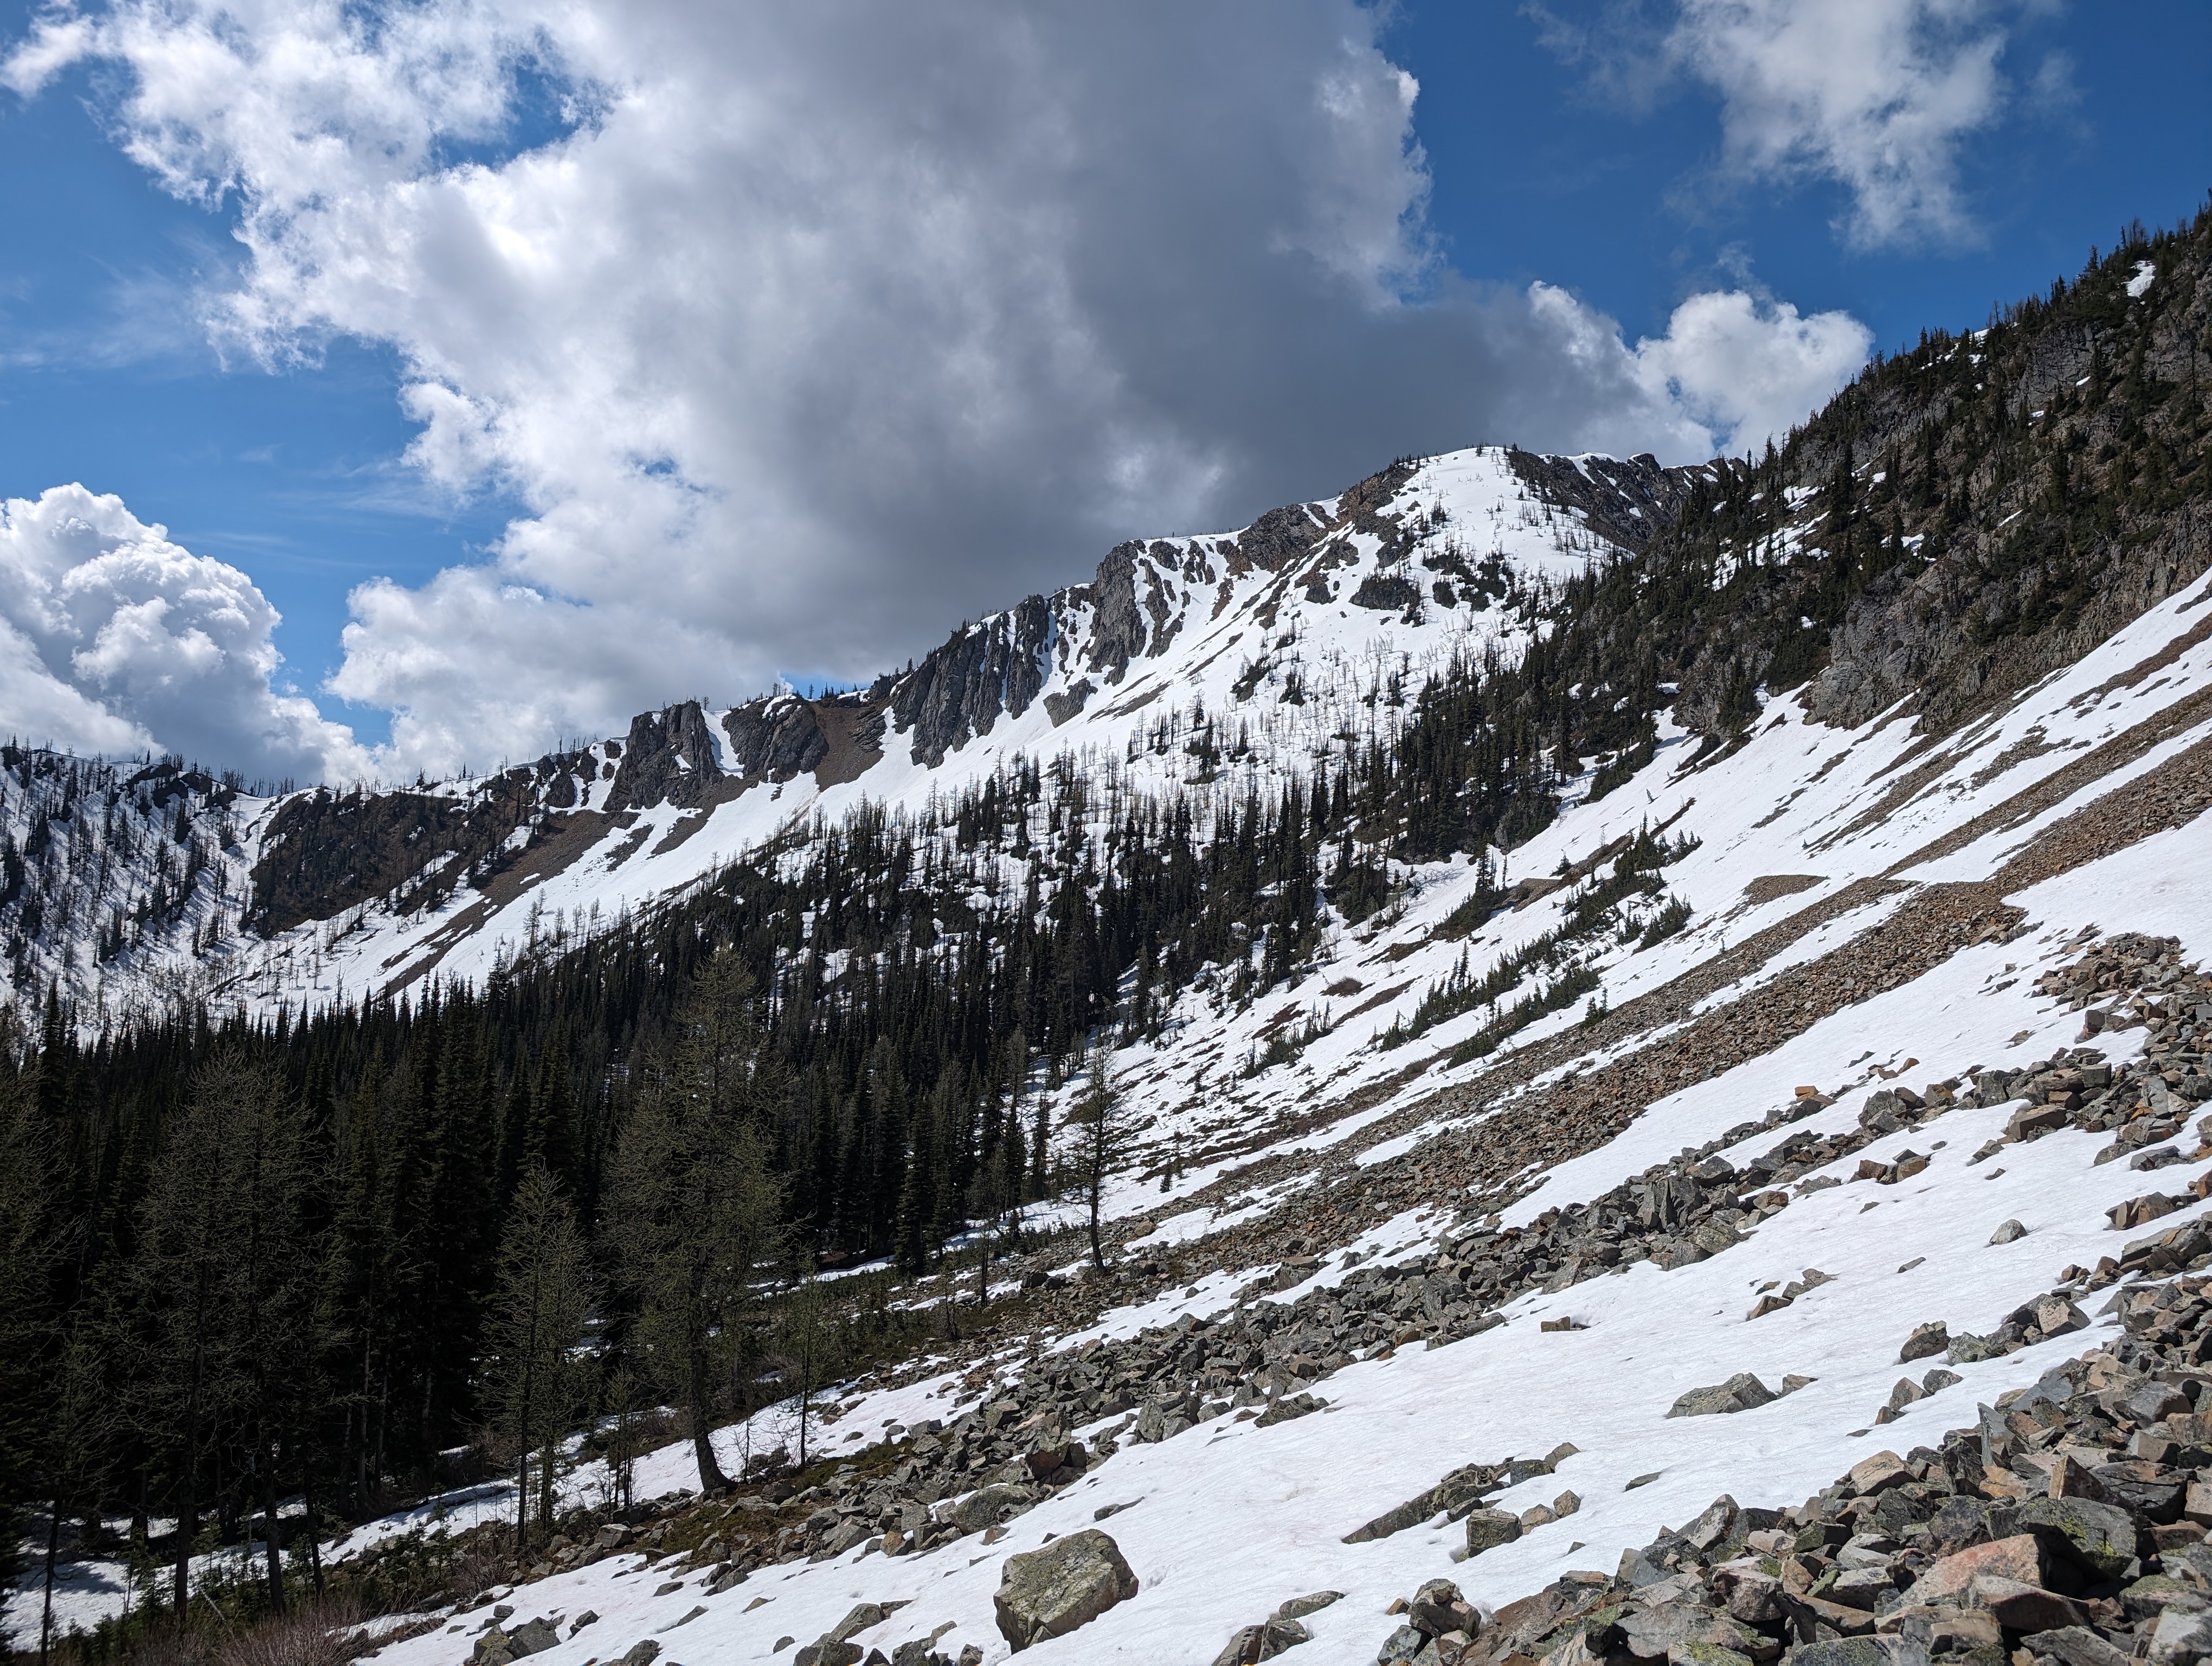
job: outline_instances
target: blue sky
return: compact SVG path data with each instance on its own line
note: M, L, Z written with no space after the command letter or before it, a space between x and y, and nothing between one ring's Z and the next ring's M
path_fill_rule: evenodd
M978 227L941 289L896 293L908 247L872 234L899 210L858 186L823 289L886 290L817 318L784 262L743 277L782 193L751 180L728 213L703 161L697 198L638 233L637 279L491 293L463 256L422 239L402 251L403 277L331 294L339 234L306 241L293 135L228 131L224 94L172 88L149 110L180 34L122 28L0 93L0 205L17 233L0 246L0 497L82 481L191 552L240 569L281 613L277 685L307 696L387 773L489 763L692 692L736 698L773 673L850 678L927 648L961 617L1083 574L1109 542L1334 489L1397 452L1485 440L1692 450L1787 418L1711 399L1628 414L1545 402L1539 331L1513 309L1534 283L1564 288L1632 349L1693 296L1727 292L1862 326L1887 348L2069 274L2130 218L2169 223L2195 210L2212 179L2212 7L2168 0L2118 6L1957 4L1919 17L1934 60L1989 42L1996 100L1937 157L1946 202L1890 234L1865 234L1869 188L1815 142L1755 166L1731 152L1753 101L1735 70L1683 58L1698 5L1404 5L1386 15L1317 0L1194 27L1133 7L1127 39L1002 41L975 21L900 47L960 76L1042 76L1050 100L1009 91L969 134L957 99L853 139L859 157L786 131L749 141L771 188L791 154L817 149L849 180L899 145L936 144L985 182L957 205ZM441 93L421 108L332 109L331 130L404 161L361 165L366 224L381 192L475 161L498 170L565 134L617 188L624 85L673 106L698 86L657 82L652 34L623 64L583 63L517 26L498 41L440 38L448 57L480 51L496 110ZM696 274L651 271L694 227L734 298L720 380L654 394L657 373L692 350L627 337L599 387L564 386L563 344L586 316L697 307ZM1334 89L1320 138L1287 115L1254 142L1200 134L1188 152L1113 139L1126 179L1096 161L1039 178L1006 160L1061 115L1083 145L1087 112L1156 106L1170 125L1202 127L1212 96L1266 129L1304 75ZM127 711L114 689L68 689L167 745L177 731L247 767L308 774L343 750L297 707L272 718L250 690L194 726L170 683ZM904 67L836 28L770 41L663 39L668 58L774 52L836 87ZM1102 266L1097 247L1212 236L1230 200L1273 212L1211 253ZM1024 266L1032 224L1073 220L1066 249L970 319L975 271ZM377 578L393 581L338 694L350 592ZM892 387L870 379L938 330L974 328L963 355L919 355ZM55 13L0 5L0 44L54 41ZM0 730L69 723L0 678ZM428 405L402 409L407 386L443 389L436 447L410 456ZM210 335L210 313L241 294L281 319ZM1225 392L1291 353L1281 389L1245 402ZM1388 107L1394 68L1419 80L1408 133ZM318 120L315 88L276 88L294 122ZM1070 392L1069 341L1106 362ZM966 450L934 457L933 431L970 428ZM504 359L471 354L511 326L520 341ZM793 336L816 341L807 375L781 350ZM1286 247L1321 276L1278 281ZM158 182L149 160L200 192L186 201ZM240 244L250 197L270 212ZM1743 0L1786 24L1790 0ZM1004 354L977 392L975 355ZM1915 22L1913 0L1867 0Z

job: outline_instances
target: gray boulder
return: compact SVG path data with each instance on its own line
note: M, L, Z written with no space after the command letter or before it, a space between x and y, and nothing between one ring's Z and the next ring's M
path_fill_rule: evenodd
M1761 1406L1778 1397L1753 1373L1744 1372L1732 1377L1725 1383L1693 1389L1680 1396L1666 1415L1673 1417L1729 1414Z
M1947 1322L1938 1320L1922 1324L1915 1328L1900 1351L1899 1363L1909 1363L1946 1352L1950 1345Z
M994 1602L1000 1631L1016 1652L1045 1639L1065 1636L1137 1594L1139 1584L1111 1536L1096 1529L1077 1532L1035 1551L1010 1556Z
M1040 1496L1037 1490L1028 1485L998 1481L977 1490L942 1512L945 1518L965 1533L975 1533L999 1524L1029 1508Z
M1465 1519L1466 1548L1470 1556L1516 1540L1521 1536L1522 1529L1519 1517L1510 1511L1496 1509L1485 1509L1471 1511Z

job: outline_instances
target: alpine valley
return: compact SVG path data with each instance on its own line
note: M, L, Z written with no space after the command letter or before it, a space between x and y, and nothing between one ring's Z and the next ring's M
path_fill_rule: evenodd
M1778 447L1690 466L1487 447L1414 458L1234 531L1124 543L1084 582L986 617L862 689L653 710L602 741L467 780L264 793L186 763L0 750L0 1478L21 1543L6 1618L18 1649L74 1626L118 1659L163 1610L205 1602L301 1666L602 1666L1120 1660L1578 1666L2197 1666L2212 1641L2212 215L2095 258L2075 281L1876 362Z

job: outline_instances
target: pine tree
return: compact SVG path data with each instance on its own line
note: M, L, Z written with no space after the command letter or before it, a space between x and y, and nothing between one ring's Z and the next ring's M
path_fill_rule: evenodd
M178 1520L172 1601L180 1615L189 1601L189 1560L200 1521L202 1465L220 1422L252 1401L253 1352L260 1339L247 1318L262 1257L241 1257L238 1242L255 1203L258 1171L273 1128L284 1116L284 1091L274 1073L234 1049L218 1055L196 1075L182 1113L171 1126L140 1216L139 1252L131 1270L135 1294L147 1321L143 1335L147 1353L134 1373L138 1426L149 1444L167 1453Z
M307 1176L303 1133L296 1104L276 1071L266 1061L256 1062L234 1080L240 1101L234 1127L237 1149L233 1168L232 1286L240 1386L253 1426L253 1458L263 1479L266 1569L272 1609L283 1611L283 1594L277 1524L278 1471L302 1427L313 1371L309 1269L313 1266L301 1216Z
M785 1365L785 1386L795 1391L799 1403L799 1432L798 1467L806 1467L810 1423L814 1395L834 1377L841 1353L838 1327L825 1290L810 1265L800 1265L793 1289L784 1302L776 1332L776 1347Z

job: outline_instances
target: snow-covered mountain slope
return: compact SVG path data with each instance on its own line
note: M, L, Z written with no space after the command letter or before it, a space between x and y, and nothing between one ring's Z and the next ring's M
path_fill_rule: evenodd
M1288 1598L1333 1590L1301 1660L1367 1662L1398 1622L1383 1610L1432 1576L1495 1608L1577 1569L1600 1573L1725 1493L1744 1505L1790 1506L1882 1449L1905 1455L2090 1348L2127 1349L2100 1291L2125 1271L2153 1280L2212 1250L2190 1121L2211 1094L2212 987L2188 970L2212 954L2212 576L2206 576L2003 709L1931 746L1894 720L1828 731L1779 701L1737 749L1705 756L1677 735L1623 788L1568 807L1503 876L1542 881L1468 933L1449 924L1478 877L1460 861L1417 871L1401 905L1340 933L1294 987L1242 1012L1206 988L1180 994L1159 1043L1133 1043L1114 1061L1146 1122L1139 1151L1106 1198L1121 1274L1042 1293L1020 1331L843 1387L821 1443L857 1467L781 1511L684 1515L697 1568L614 1554L492 1588L517 1614L562 1620L546 1666L587 1666L648 1639L680 1661L785 1659L868 1602L886 1614L854 1633L864 1650L929 1637L1006 1659L994 1607L1009 1558L1096 1526L1114 1536L1139 1590L1070 1637L1035 1645L1040 1660L1205 1659ZM1486 1002L1411 1031L1424 994L1550 937L1559 952L1530 982L1587 968L1602 989L1498 1035ZM1665 891L1690 906L1688 923L1653 942L1576 934L1577 899L1608 879L1621 837L1663 824ZM1485 1499L1528 1523L1519 1538L1469 1561L1441 1506L1379 1540L1344 1538L1462 1467L1546 1458L1491 1479ZM988 1537L973 1499L1025 1450L1072 1438L1089 1453L1081 1474L984 1501L1013 1513ZM483 1615L445 1611L374 1657L393 1666L454 1666ZM1670 1417L1678 1398L1747 1371L1786 1395L1735 1414ZM357 1536L352 1554L411 1524L458 1531L512 1505L495 1486ZM2007 1318L2055 1287L2094 1318L2090 1329L2044 1337ZM789 1405L719 1435L732 1461L794 1438ZM1942 1319L1960 1347L1905 1369L1898 1356L1915 1327ZM566 1482L578 1507L604 1505L608 1478L585 1463ZM686 1484L681 1446L647 1462L648 1492ZM82 1618L120 1600L80 1571ZM712 1592L733 1555L750 1576ZM907 1300L957 1295L931 1280ZM1286 1027L1303 1043L1267 1062Z
M19 1007L37 1001L51 981L88 1006L159 1000L180 981L263 1013L405 988L430 975L480 980L497 966L681 894L731 860L793 829L831 823L865 803L919 818L1018 759L1065 766L1137 794L1218 783L1223 795L1303 778L1349 739L1390 732L1425 681L1460 660L1519 657L1559 584L1606 560L1632 559L1701 472L1596 457L1562 459L1484 447L1390 468L1337 498L1279 509L1236 533L1127 543L1109 554L1092 581L966 626L913 668L854 693L811 699L787 692L719 712L688 703L636 718L627 735L482 779L396 790L314 791L223 801L235 858L220 934L102 939L80 914L31 923L0 907L0 924L21 947L6 969ZM24 756L16 802L27 832L32 776L64 765ZM100 775L102 811L138 790Z

